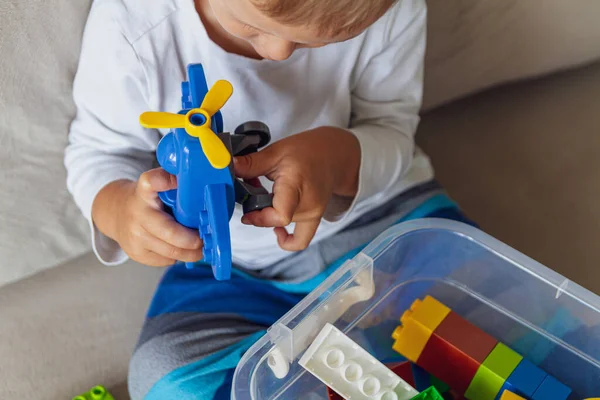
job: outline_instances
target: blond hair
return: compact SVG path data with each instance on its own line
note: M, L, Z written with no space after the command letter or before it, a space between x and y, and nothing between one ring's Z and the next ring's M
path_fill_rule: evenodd
M397 0L251 0L257 9L267 16L283 24L294 26L305 25L318 31L318 33L335 37L353 32L361 28L365 28L385 13Z

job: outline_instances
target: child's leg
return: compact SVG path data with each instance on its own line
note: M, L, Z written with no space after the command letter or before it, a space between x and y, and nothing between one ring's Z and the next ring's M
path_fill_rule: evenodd
M216 282L209 267L200 267L190 270L182 266L174 266L168 270L158 287L130 364L129 388L132 399L207 399L216 398L228 399L233 372L241 356L265 330L300 300L301 296L290 294L275 288L267 282L246 278L234 273L230 281Z
M254 274L262 277L287 281L285 285L254 279L239 273L233 273L231 281L215 282L209 267L188 270L181 266L172 267L167 271L156 292L130 365L129 387L132 399L230 399L232 373L243 353L275 322L333 270L332 266L340 265L343 260L351 257L388 227L407 219L432 216L466 221L458 209L442 193L438 186L432 183L415 188L358 220L339 234L315 244L306 250Z

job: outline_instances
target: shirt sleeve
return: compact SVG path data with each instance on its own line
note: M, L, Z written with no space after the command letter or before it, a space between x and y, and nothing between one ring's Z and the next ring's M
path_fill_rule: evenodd
M419 120L419 110L421 105L423 78L423 67L426 37L426 9L425 2L421 0L405 0L398 3L369 31L355 70L356 77L351 100L352 116L349 129L359 140L361 151L361 163L359 173L358 191L354 199L333 199L328 208L324 218L331 222L340 221L346 216L383 197L387 198L402 185L400 183L410 167L415 149L414 136Z
M151 168L159 135L158 131L143 129L139 124L139 115L148 108L147 80L142 65L130 43L121 31L109 7L93 5L91 10L84 34L79 65L74 83L73 94L76 107L76 115L71 125L68 145L65 152L65 164L67 171L67 186L79 208L90 223L94 250L100 261L110 266L126 261L127 257L118 244L97 230L91 216L92 204L99 191L110 182L123 179L137 180L141 173Z

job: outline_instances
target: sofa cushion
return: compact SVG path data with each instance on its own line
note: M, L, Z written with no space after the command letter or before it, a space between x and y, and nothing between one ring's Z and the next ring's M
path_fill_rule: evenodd
M0 179L2 186L0 202L0 284L20 278L45 268L59 264L88 250L88 228L66 190L63 154L67 136L67 128L74 112L71 96L71 85L77 62L81 35L89 5L87 1L1 0L0 5Z
M151 296L163 269L144 267L131 262L117 268L103 267L91 252L68 263L0 288L0 360L4 368L0 367L0 399L45 399L49 400L70 399L98 384L105 385L118 400L127 400L126 380L129 358L133 351Z
M68 127L75 110L70 95L72 81L76 68L81 36L90 0L1 0L0 5L0 132L0 174L3 192L0 200L0 285L46 268L60 264L89 250L88 229L66 190L62 154L66 144ZM520 1L516 0L430 0L429 47L426 64L426 80L425 107L429 108L470 92L510 80L548 72L586 62L600 55L600 25L595 24L594 16L600 14L600 2L577 0Z
M511 0L428 0L429 11L428 20L428 43L425 72L424 108L429 109L470 93L509 81L536 76L596 60L600 55L600 25L597 20L600 13L600 2L585 0L541 0L533 1Z

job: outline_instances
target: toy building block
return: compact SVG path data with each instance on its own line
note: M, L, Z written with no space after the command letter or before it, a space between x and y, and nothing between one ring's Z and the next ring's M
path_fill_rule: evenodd
M426 296L422 301L418 299L413 302L410 309L410 314L413 319L419 322L430 330L433 331L440 325L451 312L450 308L449 308L431 296Z
M506 391L510 391L526 398L531 398L546 377L546 373L527 359L523 359L510 375L504 384L497 399L501 399L501 395Z
M450 386L436 377L432 375L431 374L430 380L432 385L436 388L439 393L443 394L449 391L450 390Z
M102 386L98 385L93 388L88 392L77 396L72 399L74 400L114 400L114 397Z
M414 397L410 400L444 400L443 396L438 392L434 386L431 386Z
M544 380L537 389L531 398L533 400L567 400L569 397L572 391L571 389L553 377L549 375L547 375Z
M412 366L411 362L407 361L392 365L386 365L389 369L412 387L415 388L415 380L413 375Z
M476 362L481 364L492 351L498 342L497 340L485 332L481 329L454 312L450 312L434 332L437 336L444 340L456 348L461 350L464 354Z
M467 356L462 350L455 347L438 336L434 333L430 338L423 351L418 359L417 363L431 374L450 384L453 389L460 393L465 393L480 366L478 362Z
M156 154L158 162L163 169L177 177L178 189L159 193L159 197L179 223L189 228L197 229L203 241L203 263L211 264L216 280L225 280L230 278L232 262L229 222L232 217L236 200L243 205L244 213L272 206L272 197L259 185L252 185L235 178L232 165L233 156L255 152L270 141L270 133L265 124L253 122L240 125L234 134L223 132L223 123L220 110L234 91L228 81L217 81L209 91L201 64L188 65L188 82L182 82L182 110L177 114L162 112L145 112L140 117L140 124L148 129L171 128L171 132L163 137L157 147ZM194 268L194 263L185 263L188 268Z
M432 377L427 371L415 363L411 364L412 374L414 378L414 383L413 387L420 392L425 390L432 385L431 379Z
M505 390L501 392L500 396L500 400L526 400L526 399L508 390Z
M450 313L450 309L432 297L427 295L423 301L418 299L413 302L410 309L406 311L400 319L401 325L394 330L392 337L395 341L393 349L408 359L413 362L417 362L418 359L434 331L446 317Z
M385 364L387 368L388 368L398 376L412 387L414 388L415 386L412 369L411 367L413 364L407 361L397 363ZM344 400L341 396L328 387L328 400Z
M433 333L415 362L441 381L449 384L456 392L464 394L472 381L480 365L499 342L476 326L470 323L456 313L449 311L436 327L432 322L427 327L434 327ZM415 317L420 308L410 316ZM434 323L441 319L439 317ZM423 304L428 300L426 298Z
M494 400L507 379L516 368L523 358L517 353L512 350L502 343L498 343L481 365L471 383L465 393L465 397L472 400Z
M339 394L345 399L360 400L409 400L419 393L370 354L332 325L328 323L321 331L297 363Z
M499 392L504 383L504 379L503 379L485 367L481 366L477 371L464 396L468 399L473 400L493 400Z

